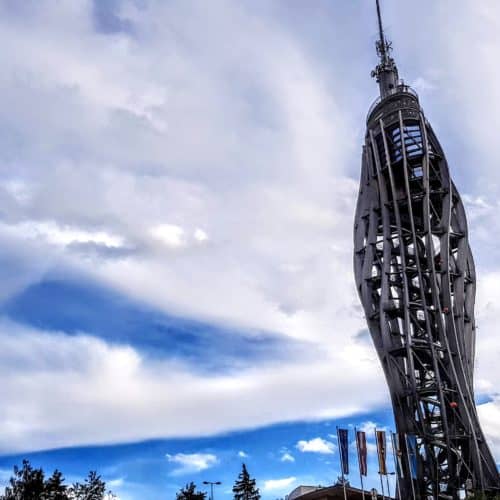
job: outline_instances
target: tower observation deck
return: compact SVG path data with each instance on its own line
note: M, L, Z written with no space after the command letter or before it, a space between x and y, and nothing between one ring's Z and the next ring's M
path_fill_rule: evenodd
M384 33L377 0L379 36L376 46L380 62L372 73L379 85L380 96L368 112L366 137L362 155L362 168L354 231L354 267L356 284L371 335L381 361L391 395L396 427L402 445L399 495L401 499L460 499L469 491L500 493L500 479L497 467L480 427L475 405L473 383L476 327L474 316L476 277L473 258L469 244L465 211L459 194L451 178L446 157L414 91L399 80L396 64L390 55L392 48ZM415 456L410 456L408 436L416 443Z

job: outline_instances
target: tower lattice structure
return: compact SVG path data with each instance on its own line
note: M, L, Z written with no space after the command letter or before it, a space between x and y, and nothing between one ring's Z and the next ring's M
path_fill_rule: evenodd
M411 470L406 439L399 439L403 444L399 483L401 499L461 499L467 491L500 492L499 473L480 426L475 405L473 383L476 327L474 316L476 277L473 258L469 244L465 210L459 194L451 178L445 154L421 107L416 93L400 81L394 60L390 57L391 47L384 34L377 0L377 8L380 37L376 44L380 62L372 74L379 84L380 96L368 112L366 139L362 155L362 167L354 233L354 266L356 283L371 335L384 370L391 396L397 432L400 437L416 435L416 479Z

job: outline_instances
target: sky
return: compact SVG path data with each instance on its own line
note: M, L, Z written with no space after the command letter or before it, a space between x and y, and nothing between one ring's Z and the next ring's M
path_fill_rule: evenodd
M332 484L339 472L335 426L366 428L370 438L369 474L365 486L378 487L372 430L393 428L388 393L355 290L352 267L352 229L366 114L378 91L370 72L375 65L376 18L372 0L307 0L0 0L0 376L0 484L6 483L13 465L26 458L50 472L57 466L71 482L96 468L121 500L171 499L186 482L221 481L216 498L231 499L231 487L244 461L266 500L281 498L299 484ZM447 154L450 170L465 202L478 275L476 393L481 421L496 457L500 461L500 340L496 324L500 315L500 218L499 81L500 5L494 0L407 1L383 0L385 23L401 76L418 91L422 105ZM351 449L351 482L357 486L355 450Z

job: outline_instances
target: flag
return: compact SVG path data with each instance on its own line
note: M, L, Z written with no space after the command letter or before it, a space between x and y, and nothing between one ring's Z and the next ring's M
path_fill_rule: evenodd
M395 460L396 466L396 472L399 479L404 477L402 457L403 457L403 451L402 447L399 433L392 433L391 438L392 436L392 443Z
M367 452L366 433L362 431L356 431L356 442L358 454L359 470L361 475L367 476Z
M408 456L411 477L414 479L417 479L417 443L416 436L412 434L408 434L406 437Z
M338 438L340 454L342 473L347 475L349 474L348 451L348 429L337 429Z
M379 474L383 475L387 475L386 456L387 452L386 447L386 431L380 431L376 430L376 436L377 450L379 466Z

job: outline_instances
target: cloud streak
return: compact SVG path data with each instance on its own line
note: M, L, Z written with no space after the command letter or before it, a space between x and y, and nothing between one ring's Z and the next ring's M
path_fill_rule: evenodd
M193 372L188 365L178 360L150 360L129 346L112 344L88 335L67 336L61 333L43 332L4 321L0 323L0 373L5 381L0 394L3 402L0 417L4 423L0 432L0 451L9 452L96 443L107 443L163 437L208 435L229 430L241 429L283 421L297 416L296 397L306 402L298 417L308 420L322 414L326 418L346 415L362 409L352 393L357 381L342 383L330 375L328 384L324 384L332 363L344 367L343 371L357 369L370 389L370 399L364 399L363 408L385 404L385 393L382 381L375 374L380 370L374 360L361 365L340 355L312 368L307 363L303 366L296 361L284 362L278 366L271 361L233 373L211 375ZM303 445L310 450L316 445L321 449L330 450L331 443L313 440ZM331 410L324 410L325 397L332 402ZM209 407L219 408L217 412L202 412ZM127 427L115 424L127 418Z
M273 479L265 480L263 488L265 491L271 491L288 489L296 482L297 478L295 477L285 477L287 478Z
M335 452L336 446L331 442L319 437L308 440L302 440L298 441L296 447L299 451L304 452L316 453L323 454L332 454Z
M282 462L295 462L295 458L294 457L291 453L287 452L284 452L281 457L280 460Z
M180 453L173 455L167 454L166 457L169 462L180 466L172 471L172 475L181 475L195 473L211 468L218 464L219 460L216 455L209 453L194 453L190 454Z

